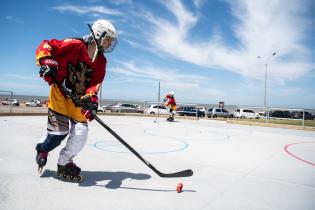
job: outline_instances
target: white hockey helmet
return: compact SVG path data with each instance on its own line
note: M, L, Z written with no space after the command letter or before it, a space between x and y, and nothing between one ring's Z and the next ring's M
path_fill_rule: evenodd
M169 94L169 95L174 96L174 91L170 91Z
M112 41L110 45L110 46L103 50L106 52L112 52L115 47L117 44L117 39L118 35L116 29L112 24L112 23L104 19L99 19L92 25L92 29L96 40L98 41L101 46L102 44L104 39L108 37L113 40Z

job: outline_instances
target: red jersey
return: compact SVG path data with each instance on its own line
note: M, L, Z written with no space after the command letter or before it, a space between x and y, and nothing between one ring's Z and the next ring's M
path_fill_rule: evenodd
M176 104L175 99L174 97L168 94L165 98L167 99L167 104L166 102L165 106L169 106L173 109L174 108L176 108Z
M44 40L36 50L36 63L40 66L41 59L45 57L51 57L58 62L58 68L56 78L58 84L52 84L51 87L48 102L48 107L54 111L82 122L87 120L81 112L81 108L77 103L84 94L94 94L96 95L105 76L106 68L106 59L102 53L98 55L94 62L88 56L87 46L82 40L76 39L71 39L59 40L53 39L49 41ZM71 99L64 96L59 84L64 84L71 92Z
M82 40L78 39L68 39L60 40L52 39L51 41L44 40L36 50L36 62L40 67L40 60L45 57L53 57L58 63L58 69L56 79L59 84L65 80L67 88L71 89L73 95L77 95L79 97L86 94L94 94L96 95L100 85L105 77L106 67L106 59L103 54L99 54L93 63L92 62L88 55L87 46Z

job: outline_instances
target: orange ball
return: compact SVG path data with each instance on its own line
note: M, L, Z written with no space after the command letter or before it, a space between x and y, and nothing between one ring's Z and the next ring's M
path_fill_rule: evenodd
M183 184L182 183L178 183L177 187L176 188L177 193L181 193L183 188Z

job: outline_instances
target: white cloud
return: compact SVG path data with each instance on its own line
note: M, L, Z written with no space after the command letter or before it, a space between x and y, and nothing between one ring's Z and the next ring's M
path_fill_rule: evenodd
M143 49L143 47L144 47L142 43L137 42L130 39L125 38L121 38L128 43L128 44L134 48Z
M32 75L28 75L12 74L3 74L2 78L5 77L7 77L11 79L15 79L26 80L30 80L34 81L36 80L40 80L39 76L34 74Z
M123 80L118 86L123 87L124 83L144 85L161 81L164 87L175 90L179 95L181 99L185 98L189 101L205 100L210 99L214 101L228 99L234 103L245 104L263 104L264 77L266 60L268 60L268 93L270 93L270 104L274 96L274 101L278 100L281 93L284 101L294 98L293 104L297 99L300 89L295 87L290 88L291 93L285 91L289 80L295 80L304 75L313 76L310 72L314 70L315 64L311 62L313 56L304 41L312 35L308 33L309 24L310 20L303 16L310 0L301 1L295 0L277 0L273 1L267 0L254 1L250 0L220 0L216 3L226 3L230 6L229 10L234 21L222 26L232 30L234 40L239 41L232 47L227 43L231 43L230 37L223 37L225 33L220 31L220 27L209 25L202 28L215 27L212 34L205 35L202 40L198 40L200 30L197 26L200 23L205 24L205 18L211 18L211 12L201 14L205 6L213 5L203 0L194 0L188 4L187 1L171 0L162 0L156 1L166 8L169 14L164 14L159 7L158 11L144 3L121 0L116 3L121 6L116 10L101 6L83 6L65 5L53 8L59 11L91 16L108 14L108 15L123 17L124 23L121 28L123 35L120 40L127 43L133 48L130 54L129 48L117 48L119 54L135 60L135 53L144 53L140 50L150 51L169 61L177 58L183 65L187 62L204 67L210 71L214 68L217 70L228 71L244 76L244 79L234 75L238 85L234 88L230 86L218 88L221 84L217 82L222 78L215 72L216 81L202 76L197 76L202 68L190 69L166 69L151 61L139 64L134 61L120 62L113 68L107 69L113 73L106 76L112 77L110 81L116 85ZM238 93L245 90L247 93L245 98L239 97ZM223 81L233 74L226 73L222 74ZM126 87L126 97L131 97ZM278 54L268 59L273 52ZM256 59L259 54L263 59ZM257 78L263 80L257 82ZM278 94L272 92L278 90ZM181 72L190 72L185 74Z
M111 15L120 16L123 14L119 11L114 9L110 9L106 7L102 6L80 6L76 5L66 4L67 5L63 5L54 7L52 8L60 12L73 12L79 14L85 14L102 15L100 14Z
M24 24L24 21L16 17L10 16L5 16L5 19L9 21L12 21L19 24Z
M201 8L201 7L205 2L205 0L193 0L193 4L194 4L196 8Z
M128 61L123 63L119 63L118 67L112 67L108 70L107 77L112 77L110 79L111 83L115 83L115 86L119 86L121 90L116 90L116 94L123 95L125 91L126 84L132 84L140 87L145 84L149 85L150 88L159 82L161 83L161 91L163 95L165 91L175 90L176 94L181 103L186 103L194 101L196 103L209 102L216 102L217 100L221 100L228 95L224 90L221 90L211 86L212 82L211 78L207 77L199 76L195 74L186 74L180 72L182 71L175 69L168 69L156 67L150 67L150 65L137 64L135 61ZM145 88L142 92L142 97L144 95L152 97L152 89L147 90ZM115 78L112 74L116 74Z
M13 91L15 95L16 94L20 94L21 92L21 90L23 90L23 94L40 95L44 95L48 93L49 91L49 87L48 85L38 84L28 83L22 82L18 83L6 82L1 82L0 80L0 89L2 90Z
M120 6L121 5L128 4L132 4L132 0L110 0L110 2L116 5Z
M177 59L181 60L209 68L213 67L238 73L246 77L257 78L263 78L264 72L264 64L256 58L258 55L262 56L262 60L266 62L267 57L276 51L277 55L269 60L269 67L273 69L268 73L271 79L275 78L279 81L283 82L301 77L308 72L314 70L315 64L309 62L311 56L308 48L302 43L307 35L308 20L302 15L308 3L300 4L297 0L283 1L271 1L267 0L255 1L247 0L227 1L231 7L232 15L238 20L236 25L226 27L232 27L240 45L240 49L231 49L228 45L224 43L224 38L217 34L214 36L205 37L204 41L198 41L189 39L189 34L194 32L193 28L200 19L180 1L176 0L163 2L168 10L177 18L175 22L155 16L147 11L144 18L153 26L147 34L149 38L148 42L161 54L167 54Z
M124 76L128 79L132 77L137 78L137 79L142 78L149 81L161 81L166 86L172 88L182 88L186 89L193 88L199 88L201 83L205 83L210 81L210 79L206 77L199 76L195 74L182 74L179 70L169 69L163 69L155 67L151 67L147 65L138 65L133 61L126 61L128 62L121 63L118 67L114 67L109 70L115 73L120 74Z

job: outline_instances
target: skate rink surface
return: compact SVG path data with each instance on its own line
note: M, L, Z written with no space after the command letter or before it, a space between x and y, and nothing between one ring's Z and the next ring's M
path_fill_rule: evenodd
M194 120L176 119L173 123L161 118L155 123L155 117L106 116L102 115L100 118L157 169L164 173L171 173L191 168L194 172L193 177L177 178L161 178L129 151L96 121L89 122L89 137L86 145L74 161L82 170L83 181L79 183L71 182L56 177L57 161L59 153L67 140L49 154L47 164L42 175L38 174L35 159L35 144L45 133L47 116L18 116L0 117L0 210L60 210L113 209L122 210L126 209L143 210L153 209L160 210L197 210L201 209L208 210L315 210L315 132L298 130L229 124L221 121L209 120ZM177 183L183 183L183 190L180 194L176 192Z

